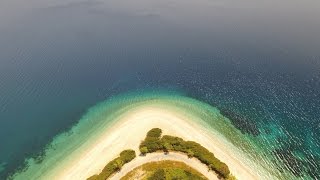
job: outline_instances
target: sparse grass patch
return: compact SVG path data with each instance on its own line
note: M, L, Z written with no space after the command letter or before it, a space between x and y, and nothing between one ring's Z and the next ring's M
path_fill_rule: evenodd
M123 180L130 180L134 178L136 174L141 174L141 170L143 175L141 178L143 180L163 180L169 179L190 180L208 180L204 175L189 166L182 162L173 161L167 160L164 161L152 162L144 164L136 168L120 179Z

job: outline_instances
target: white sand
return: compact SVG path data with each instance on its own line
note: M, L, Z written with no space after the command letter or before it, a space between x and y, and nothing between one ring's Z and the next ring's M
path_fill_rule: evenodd
M67 166L46 178L53 179L85 179L100 172L107 163L119 155L120 152L125 149L133 149L138 153L138 147L141 141L145 137L147 132L152 128L157 127L162 129L164 134L172 135L180 137L186 140L191 140L199 143L215 154L217 158L226 163L229 167L231 172L239 179L259 179L256 173L251 169L240 161L241 158L237 158L228 146L224 142L223 138L214 136L201 126L191 121L189 117L185 115L182 111L180 112L156 106L148 105L150 106L141 106L123 114L117 122L109 128L106 131L98 140L75 160L70 161Z

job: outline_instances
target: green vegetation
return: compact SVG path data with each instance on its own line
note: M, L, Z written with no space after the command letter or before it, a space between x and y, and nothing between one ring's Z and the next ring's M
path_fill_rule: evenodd
M228 166L215 157L214 154L209 151L198 143L191 141L185 141L181 138L167 135L162 136L162 130L158 128L154 128L149 131L145 139L140 144L139 148L142 155L158 151L162 151L168 153L171 151L175 151L185 153L190 158L195 157L208 167L208 169L216 172L222 179L235 180L236 178L230 174ZM207 180L207 178L197 171L181 162L169 161L162 161L156 162L147 163L135 169L122 178L121 180L137 179L135 178L146 180L171 180L175 179L184 180ZM100 174L91 176L88 180L105 180L117 171L120 171L123 165L133 160L136 157L135 150L125 150L120 153L120 156L109 162L104 168Z
M149 180L163 180L161 179L165 180L166 178L165 170L163 169L159 169L155 171L148 179Z
M159 169L154 172L147 180L204 180L204 178L200 177L182 169L176 168L171 168L171 167L169 168Z
M143 155L147 153L151 153L159 150L162 149L163 145L162 147L161 138L162 130L158 128L153 128L155 129L152 129L148 132L146 137L144 141L141 143L139 147L140 151Z
M161 139L161 129L155 128L149 131L144 141L140 144L139 148L142 154L150 153L161 150L165 152L174 151L182 152L187 154L189 158L195 157L203 163L207 165L209 170L213 170L220 176L225 179L232 178L228 166L215 157L214 154L209 151L198 143L191 141L185 141L181 138L167 135L164 135Z
M208 180L205 176L194 169L188 166L185 163L181 162L173 161L165 160L167 161L163 161L153 162L147 163L141 166L136 168L120 179L123 180L139 179L144 180L173 180L177 179L182 180Z
M116 172L120 171L123 165L133 160L136 156L136 154L134 150L125 150L120 153L120 156L109 162L104 168L100 174L91 176L88 180L104 180L106 179Z

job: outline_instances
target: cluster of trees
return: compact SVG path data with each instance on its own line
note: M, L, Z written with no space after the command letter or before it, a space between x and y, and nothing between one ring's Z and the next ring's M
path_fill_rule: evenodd
M104 168L100 174L91 176L88 180L104 180L106 179L116 172L120 171L123 165L133 160L136 156L136 154L134 150L132 150L128 149L130 150L125 150L120 153L120 156L109 162Z
M139 146L141 154L146 155L144 154L150 153L161 150L167 153L170 151L175 151L182 152L187 154L189 158L195 157L203 163L207 165L209 169L214 171L218 174L224 178L228 178L230 176L230 172L228 166L215 157L214 154L209 151L198 143L191 141L185 141L181 138L167 135L161 137L162 131L158 128L154 128L149 131L144 141Z
M140 151L143 155L147 153L151 153L162 149L161 137L162 131L162 130L158 128L154 128L149 131L148 132L145 139L142 142L139 147Z

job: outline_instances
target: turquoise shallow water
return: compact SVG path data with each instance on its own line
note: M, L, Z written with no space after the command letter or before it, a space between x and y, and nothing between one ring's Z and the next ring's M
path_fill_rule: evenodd
M279 161L281 169L277 168L276 160L271 153L273 147L267 147L260 143L259 138L246 135L241 133L241 131L234 127L230 120L222 115L218 109L198 100L186 96L182 93L162 91L140 91L116 96L98 104L88 110L88 112L80 119L79 123L74 126L69 130L55 137L51 143L47 145L42 155L35 158L28 159L26 165L22 171L18 171L12 178L21 180L26 179L47 179L62 168L63 169L68 162L76 159L78 154L85 150L103 134L108 131L108 127L112 126L122 114L141 106L158 105L171 109L178 109L177 112L181 111L184 114L190 114L190 119L211 131L213 136L220 136L226 139L227 144L232 144L237 150L235 151L230 149L230 153L236 152L235 157L243 157L243 162L249 165L261 177L271 179L290 179L294 177Z
M279 170L288 170L298 179L320 179L320 46L319 1L307 0L302 1L282 0L259 1L243 0L237 2L233 0L187 1L170 0L156 1L139 0L139 2L110 0L111 1L45 0L31 0L27 2L20 0L2 0L0 9L0 179L5 179L23 165L26 158L37 156L53 138L77 124L87 111L98 103L117 95L130 92L144 92L151 89L178 92L216 107L248 140L257 146L262 157L274 158L274 162ZM255 151L245 149L246 153L255 156Z

